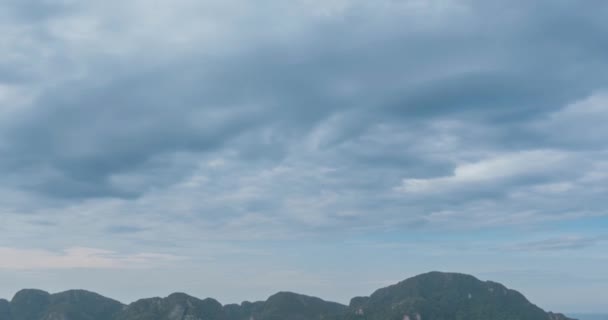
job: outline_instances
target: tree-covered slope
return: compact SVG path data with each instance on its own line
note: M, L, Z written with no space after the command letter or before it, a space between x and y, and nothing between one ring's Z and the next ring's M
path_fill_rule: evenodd
M111 319L122 310L123 306L120 302L110 299L94 293L82 290L73 290L55 294L52 295L46 292L39 290L28 289L19 291L12 300L10 304L10 310L8 319L13 320L69 320L73 319L84 320Z
M10 305L9 301L2 299L0 299L0 320L10 320L11 316L10 313Z
M330 302L314 297L288 292L280 292L271 296L265 301L231 304L223 306L216 300L209 298L203 300L181 293L174 293L165 298L154 298L142 299L127 305L88 291L74 290L55 294L29 289L18 292L11 302L0 300L0 320L569 320L564 315L546 312L530 302L521 294L498 283L479 280L472 276L454 273L431 272L414 277L376 291L368 297L355 297L348 307L338 303Z
M181 293L175 293L165 298L156 298L142 299L135 302L126 307L123 311L114 318L117 320L183 320L224 320L225 318L222 305L218 301L209 298L203 300Z
M317 320L327 316L341 314L346 310L346 306L337 303L325 301L319 298L288 292L280 292L270 297L258 308L253 310L248 319L263 320Z
M25 289L16 293L11 302L10 311L11 309L11 320L41 320L45 315L45 311L48 307L50 303L50 293L41 290L31 289Z
M46 307L44 320L62 320L75 319L84 320L113 319L123 308L122 303L102 296L98 294L82 290L72 290L50 295L50 304Z
M394 285L377 290L369 297L360 297L352 299L347 319L376 320L506 320L531 320L554 319L560 315L550 314L528 301L521 293L507 288L501 284L489 281L481 281L470 275L451 273L430 272L403 281Z

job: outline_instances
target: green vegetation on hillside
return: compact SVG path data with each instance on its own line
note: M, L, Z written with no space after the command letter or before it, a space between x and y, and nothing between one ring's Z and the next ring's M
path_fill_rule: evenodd
M211 298L202 300L183 293L175 293L165 298L154 298L142 299L127 305L85 290L74 290L53 294L38 290L29 289L18 292L11 302L0 300L0 320L569 320L564 315L546 312L530 302L521 294L498 283L478 280L472 276L454 273L431 272L408 279L394 285L375 291L370 297L354 297L348 306L314 297L288 292L280 292L263 301L224 305Z

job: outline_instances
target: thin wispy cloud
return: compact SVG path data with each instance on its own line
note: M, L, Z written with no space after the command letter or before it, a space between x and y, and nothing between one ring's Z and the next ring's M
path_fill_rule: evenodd
M113 269L148 268L161 266L162 264L173 263L184 259L179 257L167 254L149 253L123 254L107 250L81 247L74 247L66 249L61 252L57 252L45 250L24 249L0 247L0 254L3 258L0 264L0 269L7 270L37 270L60 269Z
M606 236L585 237L583 236L564 236L562 237L535 241L520 243L506 247L506 249L518 251L550 251L573 250L582 249L594 246L607 239L608 239Z

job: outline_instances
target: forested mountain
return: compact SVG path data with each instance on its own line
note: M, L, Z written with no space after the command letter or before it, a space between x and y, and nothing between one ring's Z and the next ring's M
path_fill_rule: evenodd
M521 294L498 283L479 280L472 276L454 273L431 272L414 277L376 291L368 297L354 297L348 306L314 297L288 292L280 292L263 301L224 305L211 298L201 300L183 293L174 293L165 298L154 298L142 299L127 305L91 292L80 290L73 290L55 294L33 289L20 290L10 302L0 299L0 320L569 320L561 314L548 313L530 302Z
M450 273L431 272L414 277L388 287L377 290L369 297L358 297L351 300L349 311L346 319L375 320L419 320L423 319L442 320L464 320L481 319L505 320L566 319L563 315L547 313L527 300L521 293L507 288L499 283L488 281L483 282L469 275Z

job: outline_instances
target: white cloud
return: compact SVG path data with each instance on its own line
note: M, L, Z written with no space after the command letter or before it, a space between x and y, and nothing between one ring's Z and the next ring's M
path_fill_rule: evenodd
M14 85L4 84L0 81L0 111L5 117L7 112L13 112L30 104L34 100L35 96L31 89L20 86Z
M567 106L561 110L551 115L550 120L559 122L566 121L574 122L578 124L583 124L587 121L595 119L598 120L606 119L608 116L608 92L601 91L593 94L581 100ZM601 119L597 119L597 117L601 117Z
M533 190L542 193L553 193L557 194L566 192L571 190L575 187L573 183L569 182L558 182L556 183L550 183L537 185L532 187Z
M533 125L534 129L547 135L555 142L561 144L566 144L576 148L586 147L590 145L598 145L605 146L606 138L608 135L608 107L608 91L599 91L581 100L575 102L551 114L546 118L539 121Z
M452 175L443 177L423 179L413 179L407 178L402 180L402 185L395 189L405 193L435 193L454 190L458 188L485 183L494 183L509 179L541 174L553 171L565 164L570 156L566 152L547 150L534 150L497 155L474 162L462 163L456 166Z

